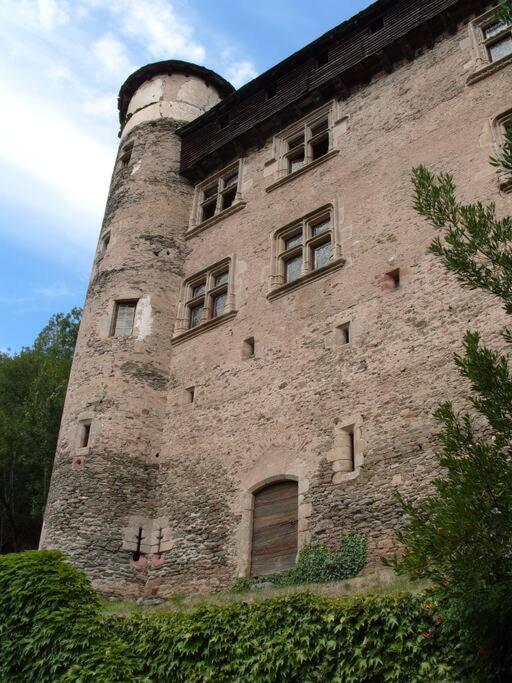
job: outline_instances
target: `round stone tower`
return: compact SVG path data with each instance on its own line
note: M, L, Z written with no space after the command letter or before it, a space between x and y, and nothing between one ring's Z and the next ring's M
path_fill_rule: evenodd
M192 64L171 60L145 66L130 76L121 88L118 102L121 122L120 143L85 305L64 410L40 547L56 548L65 552L76 565L86 570L100 590L134 594L144 580L144 571L136 571L141 557L160 550L165 540L156 520L158 463L171 360L171 344L184 261L185 235L192 204L193 187L180 174L180 140L176 132L179 126L200 116L233 90L230 84L212 71Z

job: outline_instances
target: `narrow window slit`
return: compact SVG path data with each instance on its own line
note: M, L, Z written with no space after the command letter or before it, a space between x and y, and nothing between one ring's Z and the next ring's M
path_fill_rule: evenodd
M242 359L247 359L255 357L255 341L253 336L244 340L242 348Z
M336 329L336 341L339 346L346 345L350 344L351 338L350 322L347 322L338 326Z
M83 449L89 445L91 428L91 422L84 422L81 427L81 432L80 445Z
M137 536L136 537L137 546L136 550L132 553L132 558L134 562L137 562L144 553L141 551L142 541L144 540L143 531L142 527L139 527Z
M186 393L187 403L191 404L194 403L195 397L195 386L193 386L186 389Z

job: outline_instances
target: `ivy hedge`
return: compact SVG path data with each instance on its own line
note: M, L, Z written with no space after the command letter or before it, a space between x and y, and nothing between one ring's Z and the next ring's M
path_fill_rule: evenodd
M243 592L251 589L261 584L272 584L280 587L302 585L310 583L318 583L340 581L355 577L362 569L366 563L367 555L367 536L351 531L346 534L340 534L339 549L333 552L321 543L311 543L300 550L296 565L289 570L259 577L249 577L237 578L232 587L232 592Z
M457 636L448 629L438 607L424 595L355 596L348 598L332 599L303 594L253 603L237 602L227 606L206 606L189 613L136 614L122 617L104 615L86 576L68 563L63 555L54 551L29 552L0 557L0 681L49 683L61 682L98 683L170 681L174 682L301 683L328 682L351 683L473 681L465 666L467 657Z

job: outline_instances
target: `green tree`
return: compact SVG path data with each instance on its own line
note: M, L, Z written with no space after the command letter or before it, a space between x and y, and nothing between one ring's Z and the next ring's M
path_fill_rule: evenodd
M58 314L52 317L30 348L24 348L17 354L0 354L0 552L16 551L28 548L37 547L66 390L80 318L81 311L75 308L68 315Z
M439 435L441 447L436 456L441 475L433 482L433 494L417 506L400 499L407 521L397 535L404 547L404 554L393 562L396 569L413 577L431 579L448 607L447 613L474 646L475 662L482 666L478 680L511 681L512 671L512 376L508 355L483 346L479 332L466 332L463 353L455 355L456 367L469 386L468 399L471 409L458 413L450 402L443 403L435 414L442 427ZM512 315L512 217L498 217L495 204L463 204L457 201L455 183L449 174L434 175L422 166L413 171L414 199L415 210L441 232L429 248L467 289L487 291L501 301L507 314ZM509 127L501 154L490 161L499 171L512 176L512 131ZM502 20L512 20L512 1L508 0L500 9ZM504 336L506 343L512 343L512 333L506 330Z

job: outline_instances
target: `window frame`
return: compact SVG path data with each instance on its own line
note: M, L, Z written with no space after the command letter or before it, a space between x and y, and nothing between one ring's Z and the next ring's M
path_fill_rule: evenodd
M274 137L274 156L278 161L278 174L280 178L284 177L293 176L302 172L312 164L325 158L334 150L333 130L334 126L334 101L331 101L281 132ZM327 136L328 146L327 151L318 157L314 157L313 146ZM301 149L303 153L303 162L299 168L291 170L290 161ZM315 134L314 129L325 120L327 126ZM295 146L290 146L291 142L302 138L302 142Z
M272 265L268 298L273 298L281 293L304 283L336 268L343 265L346 261L342 258L338 224L338 212L335 204L329 203L277 230L271 234ZM316 267L314 262L316 249L327 243L331 243L331 255L328 262ZM301 274L292 280L287 279L286 264L299 256L302 260ZM324 223L328 219L330 227L326 230L314 235L314 228ZM300 243L293 244L288 247L286 243L299 234L302 238Z
M185 279L182 284L180 302L178 308L178 314L175 327L174 337L194 335L200 331L216 325L236 313L234 302L234 257L232 256L216 263ZM222 312L216 315L213 310L215 299L225 294L225 302ZM198 306L202 306L201 321L191 326L191 311ZM216 284L216 279L225 273L227 277L224 281ZM204 290L194 295L194 289L204 286Z
M512 43L512 24L507 24L499 20L495 17L479 25L480 30L482 34L482 43L485 47L488 63L492 64L500 62L503 59L512 55L512 46L510 52L496 59L492 58L491 50L494 46L501 42L508 37ZM486 31L493 26L497 26L503 23L503 28L493 35L489 37L486 36Z
M512 63L512 52L494 60L491 55L489 48L501 41L508 33L512 38L512 25L505 26L503 30L492 36L487 38L485 32L494 24L500 24L499 20L495 17L496 8L494 7L469 23L470 36L475 60L475 68L466 81L470 85L506 66Z
M492 121L492 126L496 155L500 156L505 140L505 132L508 126L512 126L512 107L497 116ZM507 193L512 192L512 180L509 173L504 172L504 170L498 169L497 172L500 190Z
M134 336L135 322L138 303L140 299L121 299L116 301L115 299L113 309L109 336L113 338L122 339L130 338ZM116 330L119 312L120 307L124 305L133 305L133 312L132 325L130 333L131 334L123 335L116 334Z
M238 159L195 186L192 214L189 226L189 233L207 227L244 206L241 190L242 182L242 159ZM204 206L209 204L214 204L213 214L203 219ZM228 207L223 206L225 196L232 192L235 187L234 196ZM226 181L236 174L237 178L236 184L226 185ZM206 191L216 185L217 187L216 193L206 197Z

